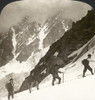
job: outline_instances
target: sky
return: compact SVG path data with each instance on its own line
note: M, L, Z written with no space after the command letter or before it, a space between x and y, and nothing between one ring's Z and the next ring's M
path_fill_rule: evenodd
M88 5L80 2L69 0L24 0L22 1L16 2L8 4L3 10L0 16L0 33L6 33L10 27L22 20L22 18L26 17L27 16L29 17L30 21L34 21L35 20L41 23L43 23L47 18L52 16L62 9L63 17L68 18L74 20L78 20L82 17L86 15L88 9L90 9L92 8Z

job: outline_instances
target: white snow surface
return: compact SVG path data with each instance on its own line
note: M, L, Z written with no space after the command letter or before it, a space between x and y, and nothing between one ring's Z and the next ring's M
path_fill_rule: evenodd
M31 65L29 63L25 62L21 63L15 60L13 60L11 61L7 64L4 66L0 68L0 74L1 72L0 79L1 79L7 75L13 73L18 73L16 74L27 72L29 72L31 68Z
M69 27L65 25L64 20L62 21L63 27L63 29L66 31L64 32L68 31L68 29Z
M67 82L63 83L62 83L59 85L55 84L55 86L48 86L46 89L46 87L44 88L40 86L40 90L33 89L32 93L28 93L30 92L28 90L17 94L16 93L13 100L32 100L30 99L35 100L95 100L95 75L91 76L89 76L85 78L82 78ZM7 100L7 97L3 98L0 100Z
M28 43L27 41L26 45L32 44L30 43L34 42L35 38L36 40L36 35L31 36L29 39L28 37Z
M12 26L11 31L12 29L13 33L12 41L14 49L13 50L13 54L15 57L16 45L17 45L16 38L15 30Z
M46 25L44 25L39 33L39 37L38 35L40 41L39 42L39 49L41 49L42 51L43 47L43 42L46 37L48 33L49 32L46 32L48 28L47 29L48 25L47 23Z

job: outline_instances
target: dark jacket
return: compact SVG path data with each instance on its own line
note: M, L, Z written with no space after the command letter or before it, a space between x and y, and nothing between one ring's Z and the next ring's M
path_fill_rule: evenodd
M13 92L14 90L14 86L13 82L10 82L6 84L6 89L7 87L8 92Z

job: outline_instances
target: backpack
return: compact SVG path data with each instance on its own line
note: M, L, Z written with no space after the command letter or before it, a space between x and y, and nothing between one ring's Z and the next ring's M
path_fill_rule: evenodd
M52 66L52 67L48 69L48 73L52 74L57 73L58 70L57 65L56 65Z
M86 59L83 59L82 62L83 65L88 65L89 63L90 62Z

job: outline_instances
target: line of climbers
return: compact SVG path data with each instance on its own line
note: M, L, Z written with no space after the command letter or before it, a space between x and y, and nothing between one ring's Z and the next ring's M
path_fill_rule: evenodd
M48 75L51 74L53 78L52 81L52 86L54 86L54 83L56 79L60 80L58 82L59 85L61 83L61 79L59 75L57 74L60 73L64 73L60 71L59 70L59 65L55 64L56 65L52 65L52 64L48 66L46 72ZM31 71L28 82L29 82L29 91L31 94L31 90L33 86L36 86L37 88L38 91L39 89L39 84L38 79L39 81L39 76L37 75L33 75L35 74ZM85 76L85 74L87 70L89 70L93 76L94 73L92 69L89 64L89 62L95 62L94 60L91 60L91 54L88 54L88 57L86 59L82 60L82 64L84 65L83 76L84 78ZM10 100L11 95L13 99L14 97L14 86L13 79L11 78L9 83L6 84L6 86L8 93L8 100ZM58 54L54 56L56 58Z

